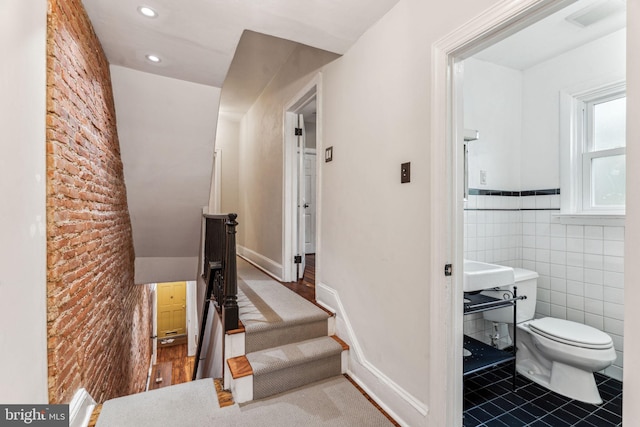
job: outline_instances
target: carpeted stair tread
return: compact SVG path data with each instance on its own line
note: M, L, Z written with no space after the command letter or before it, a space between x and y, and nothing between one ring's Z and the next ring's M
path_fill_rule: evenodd
M189 425L194 426L209 425L214 417L219 406L213 379L204 379L113 399L106 401L103 405L96 427L144 427Z
M318 338L268 349L246 355L253 371L253 399L260 399L335 376L341 374L343 346L330 337L325 337Z
M327 335L328 331L327 320L329 316L325 311L278 283L243 260L238 258L238 295L239 317L245 329L245 348L247 353Z
M332 338L327 336L267 349L247 354L246 356L253 370L254 377L292 367L333 356L339 356L343 350L342 346Z
M308 301L274 280L245 261L238 259L238 295L239 317L244 327L244 356L240 355L232 359L244 358L243 362L252 373L252 399L259 399L341 374L342 368L342 358L343 346L328 336L330 314ZM232 376L239 379L244 376Z

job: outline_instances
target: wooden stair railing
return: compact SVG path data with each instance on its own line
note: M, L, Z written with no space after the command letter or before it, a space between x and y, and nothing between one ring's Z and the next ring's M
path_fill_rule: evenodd
M200 332L192 379L196 380L206 327L210 302L215 301L217 305L217 310L221 313L224 332L238 328L237 281L236 238L237 214L232 213L225 215L205 215L204 269L203 274L206 284L206 289L204 297Z
M228 215L226 224L226 256L224 266L224 290L222 312L223 332L238 329L239 315L237 300L237 272L236 249L236 227L238 224L236 220L238 214L232 213Z

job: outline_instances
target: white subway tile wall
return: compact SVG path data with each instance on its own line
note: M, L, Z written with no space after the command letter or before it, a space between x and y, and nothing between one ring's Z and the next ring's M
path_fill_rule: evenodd
M618 358L604 373L622 381L623 364L622 360L624 341L623 335L624 309L624 226L562 225L559 215L560 195L528 196L471 196L465 202L465 220L464 255L466 259L489 262L533 270L539 273L536 317L551 316L574 321L595 327L608 333L613 339ZM492 322L485 322L480 314L464 316L464 333L485 342L490 342L490 335L494 334ZM499 331L503 345L507 345L504 338L507 329L502 325Z

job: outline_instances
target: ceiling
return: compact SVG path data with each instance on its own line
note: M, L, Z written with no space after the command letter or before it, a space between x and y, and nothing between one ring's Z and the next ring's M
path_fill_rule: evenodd
M243 31L248 30L296 42L335 53L342 54L373 24L395 5L399 0L271 0L249 1L227 0L82 0L110 63L137 70L221 88ZM137 11L139 6L148 6L157 11L158 17L148 18ZM150 63L145 57L146 53L161 57L161 62L157 64Z
M257 1L217 0L82 0L110 64L118 128L136 258L145 258L148 272L168 270L164 267L168 258L197 260L202 207L208 205L216 130L219 113L238 121L255 101L295 49L319 49L341 55L373 24L395 5L399 0L263 0ZM155 276L147 277L136 269L136 284L162 280ZM138 10L141 6L151 7L159 14L153 18L144 17ZM161 59L159 63L152 63L145 57L151 53ZM196 261L191 270L196 273ZM178 280L172 276L165 280Z
M478 53L473 57L489 62L520 70L524 70L589 42L605 36L625 27L626 23L626 0L580 0L572 4ZM585 18L596 20L592 25L584 26L569 22L567 18L574 14L580 14L585 12Z

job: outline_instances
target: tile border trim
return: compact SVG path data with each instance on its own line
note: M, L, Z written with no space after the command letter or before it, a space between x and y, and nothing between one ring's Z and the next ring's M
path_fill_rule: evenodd
M496 196L519 197L533 196L550 195L560 195L560 188L552 189L524 190L526 191L515 191L501 190L485 189L469 188L469 195L482 196Z

